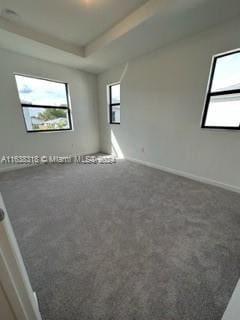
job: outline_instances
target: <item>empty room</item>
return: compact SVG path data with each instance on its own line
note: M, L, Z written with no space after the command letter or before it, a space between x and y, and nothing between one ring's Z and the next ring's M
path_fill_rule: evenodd
M239 0L13 0L0 0L0 320L240 320L240 10Z

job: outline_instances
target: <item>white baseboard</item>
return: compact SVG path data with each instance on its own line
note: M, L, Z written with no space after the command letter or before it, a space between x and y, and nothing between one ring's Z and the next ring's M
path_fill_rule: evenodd
M150 162L129 157L125 157L126 160L144 165L153 168L161 170L167 172L193 180L222 188L228 190L235 192L240 193L240 188L236 186L231 185L215 180L214 180L196 175L182 171L167 167ZM40 164L31 164L29 165L15 165L7 167L1 167L0 169L0 173L3 172L7 172L9 171L22 169L38 165Z
M128 157L124 158L129 161L137 163L153 168L161 170L167 172L193 180L211 185L235 192L240 193L240 188L236 186L231 185L218 181L203 177L189 173L171 168L163 166L146 161Z

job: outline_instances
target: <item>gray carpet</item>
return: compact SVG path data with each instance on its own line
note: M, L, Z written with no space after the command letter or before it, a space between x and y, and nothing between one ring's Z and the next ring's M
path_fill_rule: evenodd
M62 165L42 166L0 174L0 187L34 288L37 292L43 318L49 320L220 320L240 275L240 195L126 161L122 161L115 165Z

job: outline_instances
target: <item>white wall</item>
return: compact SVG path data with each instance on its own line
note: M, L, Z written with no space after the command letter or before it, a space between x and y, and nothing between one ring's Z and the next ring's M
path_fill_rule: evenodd
M88 73L32 58L0 49L0 151L0 159L5 155L70 155L78 155L99 152L98 112L97 105L97 81L96 76ZM72 108L74 130L70 131L43 133L26 133L25 126L14 77L13 73L18 73L57 80L63 81L69 84ZM0 170L6 168L6 165L0 165Z
M184 39L158 51L130 62L126 73L121 84L121 126L109 125L106 92L106 85L112 82L118 82L125 66L118 67L102 74L98 77L99 96L101 143L102 151L111 152L111 129L114 134L125 157L150 162L158 166L162 166L192 175L217 181L221 183L240 188L240 175L239 171L240 157L240 132L236 131L213 130L201 129L200 124L212 56L215 54L240 47L240 21L235 20L190 38Z

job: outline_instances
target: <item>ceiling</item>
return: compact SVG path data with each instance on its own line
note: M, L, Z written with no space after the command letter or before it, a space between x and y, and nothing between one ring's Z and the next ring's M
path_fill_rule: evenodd
M136 57L164 46L173 41L203 30L232 18L239 16L240 12L240 0L234 0L124 0L43 0L39 1L27 0L0 0L0 11L2 15L0 19L0 47L34 57L93 72L98 73L119 63L125 62ZM4 9L14 10L18 16L6 15Z
M57 38L64 41L76 44L80 46L85 45L99 36L140 6L148 0L37 0L1 0L1 9L7 8L16 11L19 16L17 22L40 32Z

